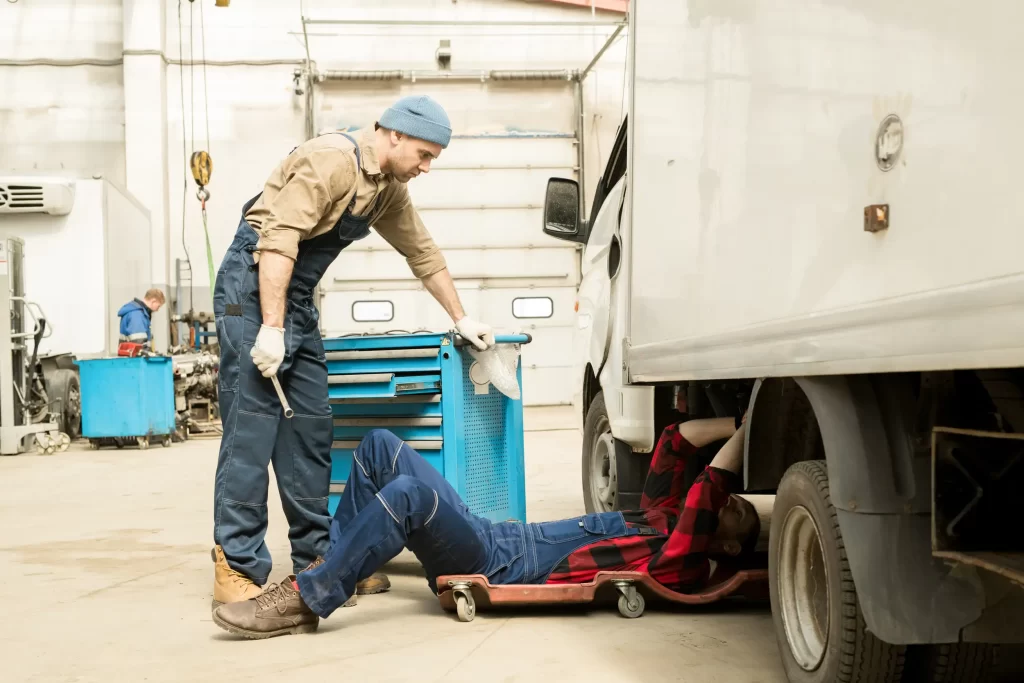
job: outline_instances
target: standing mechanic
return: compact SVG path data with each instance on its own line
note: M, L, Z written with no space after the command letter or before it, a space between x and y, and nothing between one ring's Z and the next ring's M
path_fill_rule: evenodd
M289 530L294 571L299 571L327 552L330 544L328 502L333 421L328 398L328 374L312 291L343 248L368 235L371 226L405 258L411 270L451 317L459 334L482 350L495 344L491 328L466 316L444 258L426 230L409 197L406 183L428 169L451 140L450 120L441 106L428 96L404 97L384 112L376 126L354 137L344 133L323 134L298 146L274 170L261 193L244 205L239 227L218 274L213 300L221 352L219 385L223 433L215 481L214 521L215 561L214 605L245 600L258 595L271 570L271 557L264 541L267 524L268 466L272 461ZM270 378L278 375L295 415L285 420ZM376 592L389 588L386 576L376 575L361 583L358 592Z

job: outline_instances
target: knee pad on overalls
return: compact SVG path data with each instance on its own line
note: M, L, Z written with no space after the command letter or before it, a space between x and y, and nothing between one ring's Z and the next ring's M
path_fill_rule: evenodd
M407 531L411 531L428 522L436 512L438 504L438 494L429 486L420 480L407 475L399 475L376 495L397 523L405 527Z
M365 470L367 474L371 471L393 471L395 459L404 442L390 431L383 429L374 429L367 432L354 454Z

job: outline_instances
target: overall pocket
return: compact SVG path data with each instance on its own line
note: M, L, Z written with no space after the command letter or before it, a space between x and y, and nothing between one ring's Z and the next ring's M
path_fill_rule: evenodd
M594 535L600 536L606 534L607 530L601 513L593 513L581 517L550 522L538 523L533 526L534 538L538 543L555 544L565 543Z
M500 525L495 525L492 531L488 564L485 574L490 582L497 585L524 582L526 569L525 564L525 533L522 525L517 523L505 523Z

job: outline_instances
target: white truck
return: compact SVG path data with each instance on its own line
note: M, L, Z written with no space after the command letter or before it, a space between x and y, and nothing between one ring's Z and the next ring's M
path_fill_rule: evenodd
M632 0L629 20L628 110L585 218L576 181L554 178L548 184L543 231L583 246L576 323L576 399L583 436L583 493L589 511L635 506L657 432L675 418L673 395L685 392L690 416L735 415L749 407L744 478L747 492L775 493L768 548L772 611L784 666L790 681L979 681L1017 658L1024 631L1024 510L1017 495L1024 487L1024 199L1019 187L1024 156L1023 3L1013 0L960 3L942 0Z

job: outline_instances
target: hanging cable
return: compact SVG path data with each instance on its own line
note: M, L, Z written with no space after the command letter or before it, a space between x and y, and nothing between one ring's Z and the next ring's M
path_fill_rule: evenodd
M210 194L206 187L209 183L212 175L212 159L209 151L210 147L209 114L207 80L206 76L205 33L205 14L200 3L203 79L206 144L207 150L196 150L195 143L194 116L194 98L192 102L192 116L193 124L192 147L193 151L190 160L190 164L193 177L198 186L196 195L200 203L203 225L208 268L209 286L212 290L215 286L215 272L209 235L206 202L210 198ZM193 74L192 78L194 90L194 43L190 26L190 69ZM189 0L190 6L194 6L194 0ZM190 17L194 16L190 10Z
M189 38L189 67L190 89L191 135L191 149L195 151L195 120L194 89L195 91L194 81L194 0L189 0L190 15L189 19L190 23Z
M184 75L184 62L179 70L182 121L183 173L182 202L181 217L182 221L181 238L186 261L189 271L189 311L194 311L194 299L192 266L186 238L186 215L188 188L188 164L184 163L188 156L187 139L189 134L186 129ZM183 57L184 49L181 4L182 0L178 0L179 57Z
M187 243L186 224L188 178L189 170L198 187L197 193L203 224L208 267L209 285L212 291L215 285L215 273L209 236L206 203L211 195L207 188L212 174L212 161L208 150L196 150L195 140L194 25L194 0L189 0L190 13L188 71L190 83L189 92L190 126L186 123L184 78L185 71L182 0L178 0L179 55L181 66L180 90L181 94L183 159L185 167L183 178L182 213L182 244L189 271L189 313L194 312L194 273ZM200 4L204 101L207 149L210 141L208 95L205 52L205 14ZM189 145L193 151L189 155Z
M207 81L207 63L205 51L205 15L202 2L200 5L201 25L201 38L202 56L203 78L204 104L205 121L206 143L206 150L212 154L212 148L210 140L209 111Z

